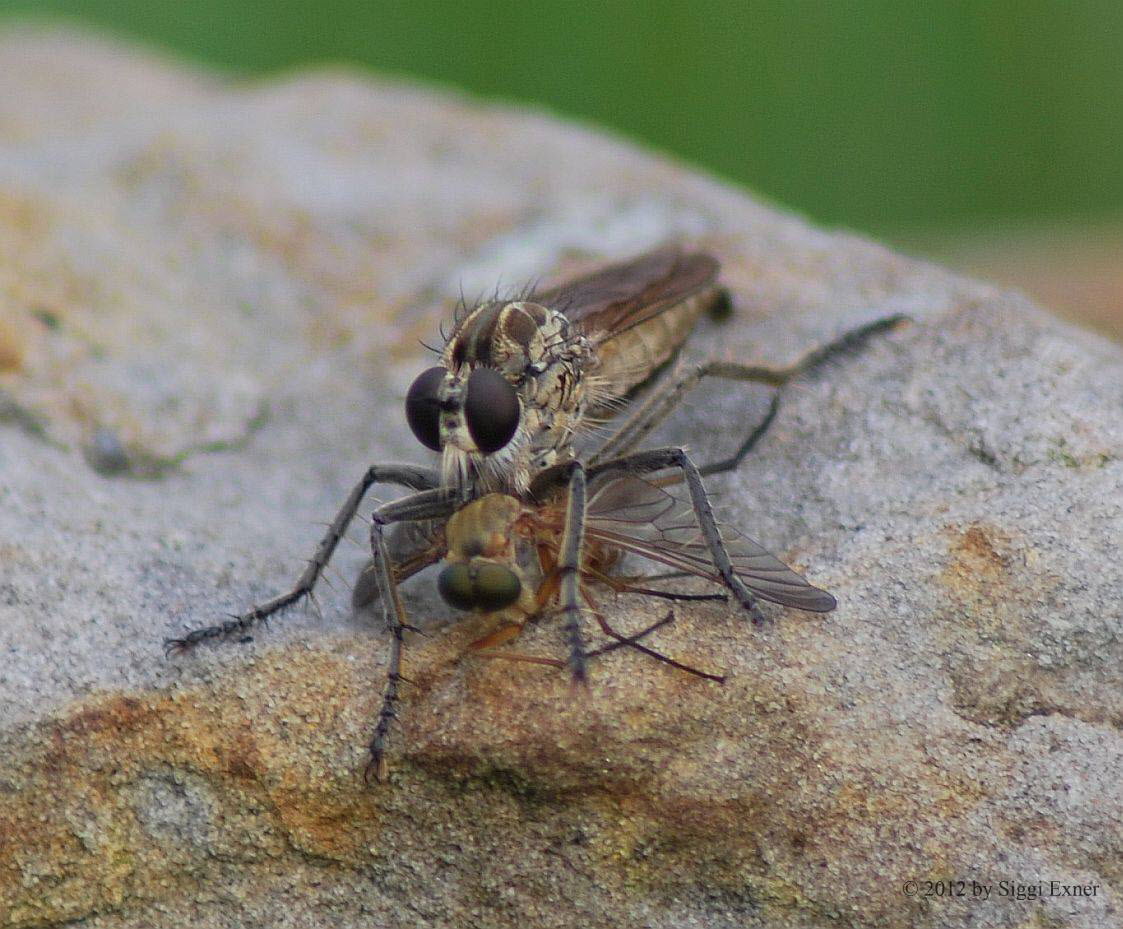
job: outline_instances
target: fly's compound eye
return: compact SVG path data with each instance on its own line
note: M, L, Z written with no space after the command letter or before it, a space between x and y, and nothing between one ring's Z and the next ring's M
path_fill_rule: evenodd
M440 434L440 410L439 391L447 373L445 368L438 366L426 370L413 381L406 396L405 407L407 421L415 437L427 447L435 451L441 451Z
M491 612L503 609L518 600L521 592L521 586L518 576L509 569L501 565L486 562L478 564L453 563L444 568L438 577L438 591L447 604L458 610Z
M468 378L464 409L464 413L468 431L476 445L484 454L491 454L505 447L517 430L520 418L520 406L514 387L493 368L479 367L472 371Z

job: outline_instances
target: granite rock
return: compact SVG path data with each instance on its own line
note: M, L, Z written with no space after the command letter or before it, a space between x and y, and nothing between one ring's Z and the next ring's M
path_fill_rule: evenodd
M76 32L20 28L0 34L0 697L0 926L217 926L1100 927L1123 925L1123 565L1123 359L1117 346L1053 319L1023 298L800 220L682 166L557 119L337 70L259 83L234 83ZM404 712L387 785L363 784L364 749L381 690L388 641L377 617L350 614L347 589L364 557L363 527L341 553L314 612L292 612L245 642L165 660L161 640L284 589L369 461L429 461L405 428L400 402L456 298L640 250L674 237L716 252L735 303L731 321L701 323L688 352L781 364L860 322L904 312L913 322L787 390L779 421L738 472L710 483L730 520L838 596L839 610L821 617L773 608L759 628L725 604L682 604L656 643L665 653L729 675L722 687L620 651L598 662L585 693L554 669L466 658L473 622L455 622L424 575L406 591L407 609L430 634L408 642ZM716 456L765 412L766 390L700 389L658 436ZM611 607L619 625L634 630L666 607L624 596ZM548 622L525 638L526 651L558 652L561 634ZM966 896L934 896L939 881L962 880Z

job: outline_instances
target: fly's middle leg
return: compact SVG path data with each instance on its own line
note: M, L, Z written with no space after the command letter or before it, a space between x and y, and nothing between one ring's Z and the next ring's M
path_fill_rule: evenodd
M431 469L408 465L375 465L370 467L353 489L337 513L297 582L290 590L221 623L192 630L181 637L166 639L164 645L168 653L185 650L205 640L245 635L253 627L310 595L367 493L375 483L390 483L420 491L425 491L439 486L439 475Z
M560 585L560 610L565 620L565 634L569 650L569 666L575 682L584 683L586 679L586 653L580 623L582 609L580 599L581 559L584 541L584 527L586 507L586 476L584 466L575 460L569 466L568 494L563 535L559 551L557 569Z

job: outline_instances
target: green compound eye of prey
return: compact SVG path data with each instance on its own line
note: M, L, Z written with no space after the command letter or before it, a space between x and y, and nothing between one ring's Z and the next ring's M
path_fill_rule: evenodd
M517 575L505 566L489 563L475 564L453 563L444 568L439 575L437 584L440 595L453 608L465 611L479 610L485 612L492 612L508 606L518 600L521 592L521 585Z

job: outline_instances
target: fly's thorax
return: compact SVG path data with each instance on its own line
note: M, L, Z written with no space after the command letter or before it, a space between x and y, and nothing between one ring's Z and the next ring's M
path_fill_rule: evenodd
M458 322L441 357L448 370L484 365L496 369L517 387L528 377L538 373L555 360L566 357L574 358L582 353L585 340L571 336L569 323L564 315L543 305L527 301L483 303Z

